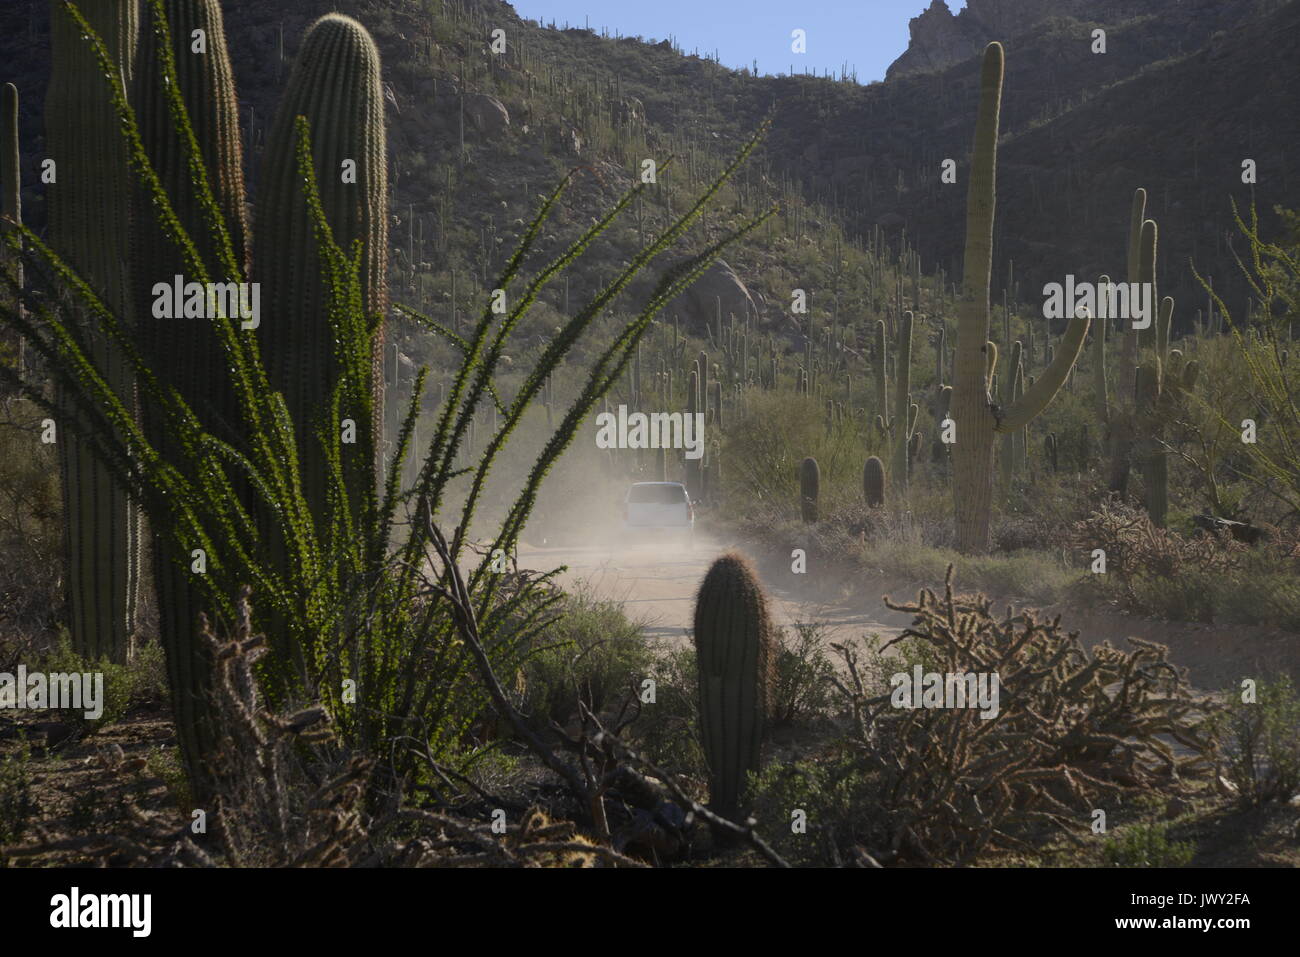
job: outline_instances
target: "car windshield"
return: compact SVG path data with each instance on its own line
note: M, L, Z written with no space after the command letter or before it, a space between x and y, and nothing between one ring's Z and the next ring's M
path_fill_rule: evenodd
M638 484L631 487L627 501L634 504L661 504L665 505L682 504L686 502L685 488L681 485L670 483L663 484Z

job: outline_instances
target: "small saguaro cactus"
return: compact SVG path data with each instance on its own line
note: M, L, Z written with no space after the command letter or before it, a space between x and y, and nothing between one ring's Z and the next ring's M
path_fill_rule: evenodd
M711 810L723 817L735 821L744 809L748 774L761 770L761 747L768 710L769 693L775 659L773 630L766 595L751 565L736 552L720 556L708 571L698 593L694 617L694 638L698 671L700 736L709 769Z
M876 456L871 456L865 462L863 472L863 487L865 501L868 507L873 508L883 507L885 503L885 487L886 483L883 462Z
M811 524L815 523L819 520L818 506L820 479L819 465L814 457L806 457L801 463L799 470L801 515L803 522Z

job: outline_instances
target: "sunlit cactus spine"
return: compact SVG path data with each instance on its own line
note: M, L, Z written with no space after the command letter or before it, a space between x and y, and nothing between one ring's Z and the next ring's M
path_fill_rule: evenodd
M45 102L46 149L56 175L48 190L50 245L76 272L88 281L112 311L127 320L135 313L125 264L129 255L130 186L128 153L110 97L109 80L103 76L90 41L64 2L51 3L52 70ZM57 434L62 476L69 627L73 648L85 657L126 661L135 630L140 564L140 511L78 433L77 415L60 391L56 400L63 411ZM131 83L139 28L138 7L134 0L81 4L86 21L102 40L118 68L112 83ZM85 326L89 320L81 317L89 356L127 407L134 408L134 381L128 364L106 337ZM16 92L6 103L6 116L16 112ZM5 178L7 188L17 188L16 176Z
M388 195L384 103L378 50L365 27L349 17L328 13L309 27L268 136L258 195L254 277L261 285L264 318L257 333L272 387L283 393L297 434L304 495L313 513L323 520L327 503L327 462L316 427L342 374L327 314L327 295L314 228L299 172L297 116L305 117L310 130L313 165L323 211L337 245L350 255L355 241L363 244L360 274L362 302L366 315L379 324L373 340L370 423L372 442L340 447L344 454L369 446L376 457L382 447L383 399L382 356L383 318L387 310L386 282ZM339 442L340 422L319 423L327 441ZM365 425L355 410L340 408L339 415ZM376 468L377 462L352 462L353 467Z
M731 552L718 558L709 569L698 593L694 617L694 637L698 671L700 736L709 769L711 810L725 818L736 821L745 809L748 776L761 770L761 751L774 664L774 635L766 596L754 570L742 556Z
M819 519L819 506L820 472L819 465L814 457L807 457L800 463L799 474L801 515L803 522L811 524L816 523Z

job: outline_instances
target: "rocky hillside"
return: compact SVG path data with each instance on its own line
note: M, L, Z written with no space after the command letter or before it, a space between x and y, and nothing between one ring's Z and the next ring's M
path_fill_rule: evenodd
M866 86L814 77L753 77L659 43L544 27L495 0L228 0L223 4L249 152L247 178L257 180L261 145L306 23L328 9L353 13L372 29L385 59L394 191L392 275L402 297L452 317L499 266L541 193L574 166L583 169L542 252L549 252L630 184L642 158L674 155L676 167L652 199L610 235L575 282L592 289L726 162L770 109L776 121L764 147L726 195L726 212L705 223L705 236L778 199L786 203L779 242L768 233L738 248L689 312L719 294L775 331L799 327L781 311L795 279L810 287L815 310L830 310L830 295L814 283L845 249L877 237L919 248L925 273L959 278L965 201L963 174L972 133L979 50L993 37L1007 43L1008 63L998 190L997 269L1005 276L1012 260L1022 302L1045 280L1120 270L1131 191L1145 185L1161 227L1163 286L1180 298L1175 323L1185 328L1204 298L1190 277L1189 259L1224 284L1235 273L1225 239L1232 231L1229 198L1300 207L1300 124L1292 92L1300 87L1300 0L974 0L956 17L938 0L912 22L912 43L883 82ZM26 215L38 226L44 217L36 173L42 153L41 103L48 78L48 16L45 2L13 0L0 6L0 80L17 82L22 94ZM1248 157L1259 165L1255 190L1241 183L1241 162ZM940 165L948 157L958 161L958 184L941 184ZM506 30L507 53L492 54L488 35L497 27ZM1107 30L1107 53L1091 52L1092 29ZM575 287L554 296L555 309L587 290Z

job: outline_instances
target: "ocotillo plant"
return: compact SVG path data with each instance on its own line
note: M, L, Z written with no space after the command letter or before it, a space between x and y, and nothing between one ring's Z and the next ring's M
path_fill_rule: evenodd
M132 298L124 263L128 260L130 209L128 153L112 108L109 89L98 68L95 52L82 40L82 29L64 3L51 3L52 70L45 110L48 151L58 173L48 192L50 245L91 284L109 307L124 315L132 314ZM87 658L126 661L135 627L141 548L139 511L120 482L91 450L100 424L79 413L60 385L57 417L63 493L67 596L71 642ZM87 6L87 20L103 39L117 70L112 82L129 84L133 77L139 25L137 2L110 0ZM104 371L107 382L123 402L133 407L133 378L122 355L96 328L87 313L76 321L88 343L93 361Z
M885 503L886 485L885 473L883 463L877 456L871 456L865 462L863 472L863 482L864 498L868 507L873 508L883 507Z
M819 518L819 506L820 472L819 465L814 457L806 457L801 463L799 469L800 497L801 517L804 523L815 524Z
M989 398L987 364L989 356L990 298L997 142L1004 62L1002 44L995 42L986 47L981 71L981 92L969 182L962 299L957 306L957 343L954 373L953 418L956 424L956 441L953 448L955 525L958 549L969 554L988 550L993 484L994 433L1020 430L1047 406L1060 388L1082 347L1090 321L1085 315L1072 318L1054 363L1042 373L1020 399L996 410Z
M328 447L338 448L345 468L375 468L375 461L359 461L365 447L377 448L382 440L382 341L387 299L386 282L388 199L384 103L378 50L366 30L351 18L329 13L309 27L268 137L258 199L254 279L262 283L267 321L257 330L272 386L283 393L300 442L305 495L315 514L324 514ZM297 116L305 116L313 131L313 157L324 213L341 248L350 249L357 240L363 244L362 293L365 311L376 327L371 421L359 424L357 408L328 409L327 400L345 357L337 354L322 321L327 296L309 212L298 185L295 127ZM342 444L343 420L371 429L372 443Z
M700 735L709 769L711 809L722 817L735 820L744 809L748 775L761 770L761 747L768 708L768 695L774 661L774 637L765 593L754 571L741 555L729 553L718 558L709 569L698 593L694 617L694 638L698 669Z
M246 584L273 614L258 616L282 627L270 644L288 651L267 675L278 698L321 701L353 748L386 750L398 778L413 773L416 762L465 739L473 716L489 705L485 682L466 679L474 670L512 674L519 660L506 646L527 646L536 635L511 624L508 638L499 619L498 579L483 560L453 596L428 593L428 562L459 569L464 541L444 539L435 523L461 440L502 365L504 344L548 282L566 268L644 191L638 185L536 277L505 319L486 308L464 344L464 361L449 388L417 478L413 519L402 542L393 540L398 480L426 377L419 374L377 517L355 538L322 543L296 477L296 440L282 400L269 386L258 351L232 320L214 320L247 433L240 449L213 434L176 389L167 387L143 357L126 325L129 316L106 301L26 226L4 237L5 249L22 257L35 288L24 289L4 275L5 287L30 313L0 297L0 321L22 334L82 413L100 424L93 449L127 486L139 490L154 529L175 550L197 543L208 555L207 574L198 576L213 614L231 620ZM510 552L536 500L540 484L601 397L619 380L655 314L699 277L728 244L764 222L770 213L721 238L661 277L646 304L612 344L596 349L588 378L534 464L490 548ZM476 502L497 455L531 409L544 383L647 264L680 240L766 131L767 123L695 204L628 264L607 288L573 315L544 351L476 465L458 527L472 527ZM375 330L364 309L360 268L335 242L318 195L308 123L297 123L298 187L306 193L326 277L328 334L348 358L328 404L370 392L369 361ZM208 271L147 154L138 125L119 82L120 71L95 30L81 18L82 39L95 50L98 75L112 94L112 107L155 216L185 255L185 274L205 279ZM175 428L174 461L165 461L63 313L64 297L94 316L99 331L125 355L143 397ZM184 101L169 42L158 46L192 186L200 195L214 193ZM350 486L335 455L331 462L327 521L343 522L351 500L378 498L373 471L361 469ZM570 181L566 179L546 199L496 285L504 289L515 277ZM289 561L275 565L237 490L246 485L261 511L273 516ZM229 231L214 201L203 226L219 254L220 276L239 276ZM179 741L187 752L196 736L182 708L203 709L203 700L176 702ZM57 415L57 406L31 384L16 383L37 407ZM357 680L355 708L340 698L348 678ZM412 728L423 729L411 748L388 746L410 739ZM520 601L541 601L543 596L527 585ZM174 697L187 696L193 689L174 685Z

